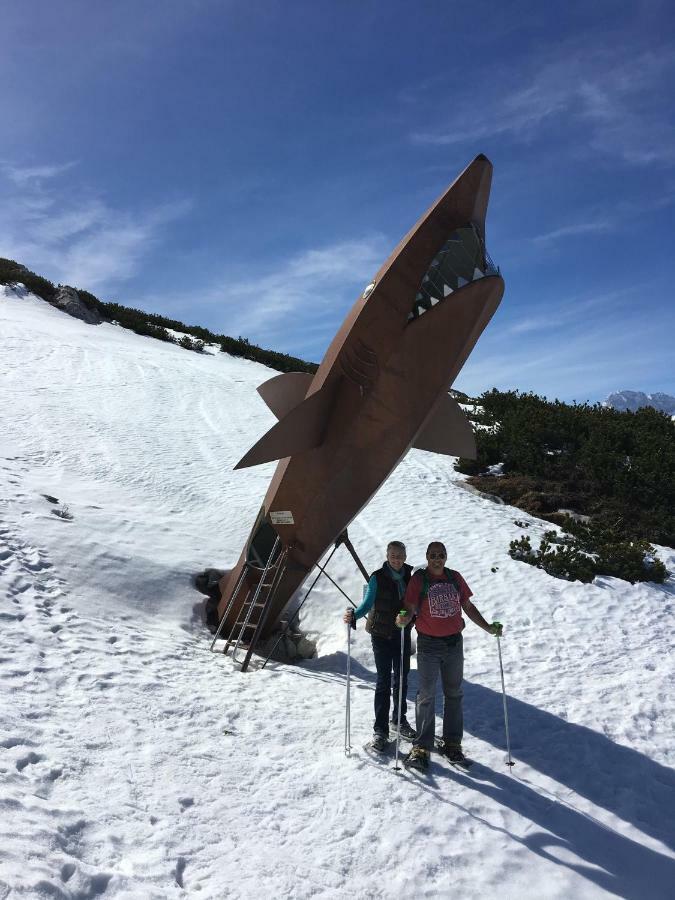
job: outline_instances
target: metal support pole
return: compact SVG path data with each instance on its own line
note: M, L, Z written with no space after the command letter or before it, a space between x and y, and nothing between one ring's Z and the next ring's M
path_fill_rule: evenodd
M319 563L316 563L317 568L319 568L320 572L325 575L328 579L337 589L348 601L352 606L352 607L356 608L356 605L346 593L340 586L328 573Z
M340 537L339 539L345 546L352 556L359 569L363 575L366 582L369 582L370 576L357 554L348 536L346 530Z
M319 573L316 577L307 591L303 599L291 618L288 622L286 627L279 636L277 640L266 658L260 669L264 669L267 663L270 659L281 641L289 632L291 624L298 615L304 604L308 598L324 570L320 567ZM337 541L325 563L328 563L337 549L339 545Z

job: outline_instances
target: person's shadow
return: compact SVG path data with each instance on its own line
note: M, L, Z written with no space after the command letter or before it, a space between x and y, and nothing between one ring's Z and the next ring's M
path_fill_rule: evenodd
M506 749L502 693L464 680L465 732L499 749L497 760L476 761L467 775L434 758L428 781L419 780L420 789L431 792L437 800L458 808L449 792L437 790L445 779L458 780L500 804L510 808L532 823L522 834L510 832L462 806L462 811L480 820L488 828L499 831L546 859L574 870L609 893L634 900L675 897L675 858L621 833L621 819L673 851L675 847L675 771L634 750L617 744L594 730L570 722L516 698L507 697L513 769L505 767ZM329 680L344 679L346 657L341 652L304 664L301 670L305 676ZM563 786L556 794L518 778L518 763L524 763ZM618 820L614 827L600 822L584 811L573 808L574 794L613 814ZM375 682L375 673L352 661L352 682L355 687L369 688ZM416 695L416 670L410 672L408 689L409 705ZM442 695L437 696L437 712L442 712Z
M620 745L590 728L572 723L523 701L507 696L513 770L506 767L506 744L502 693L464 680L465 731L503 751L494 769L477 761L468 774L448 769L442 761L432 766L435 776L455 777L499 803L508 806L540 828L509 836L539 855L573 869L611 893L636 900L675 897L675 858L621 834L621 820L613 828L593 818L589 813L574 808L574 794L607 811L674 851L675 847L675 771L632 749ZM520 761L568 789L551 794L518 778L517 766ZM416 692L416 671L410 673L408 694L413 699ZM437 699L437 712L442 712L442 693Z
M675 771L630 748L617 744L602 734L587 727L570 722L516 698L507 697L512 756L592 802L634 825L637 829L675 850ZM506 752L503 704L502 694L481 685L464 681L465 728L468 732ZM663 810L671 812L669 820L664 820Z

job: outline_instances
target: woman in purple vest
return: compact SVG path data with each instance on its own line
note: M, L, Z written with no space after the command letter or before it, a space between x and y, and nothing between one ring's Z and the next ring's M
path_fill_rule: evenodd
M363 600L356 610L346 609L343 620L354 627L357 619L367 616L366 629L371 636L377 674L374 702L375 720L371 748L381 753L386 749L389 741L390 713L390 700L393 696L391 723L395 731L398 721L398 704L401 651L401 632L396 622L413 568L406 564L406 547L401 541L392 541L387 546L386 561L370 578ZM415 733L406 717L407 678L410 666L410 624L404 629L404 643L400 735L409 740L415 739Z

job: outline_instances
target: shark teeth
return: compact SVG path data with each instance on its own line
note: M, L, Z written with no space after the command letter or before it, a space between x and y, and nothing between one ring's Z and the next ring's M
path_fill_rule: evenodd
M498 274L498 270L487 255L482 238L474 225L468 224L457 229L449 237L429 265L420 283L408 321L419 317L459 289L490 274ZM479 260L484 260L484 272L478 265Z

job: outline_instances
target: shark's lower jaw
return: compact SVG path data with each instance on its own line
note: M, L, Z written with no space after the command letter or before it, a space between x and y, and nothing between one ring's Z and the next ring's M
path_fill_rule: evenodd
M483 240L476 227L471 223L454 231L436 255L424 276L416 294L413 308L408 315L408 323L415 320L441 302L457 290L485 276L499 274L499 270L491 260L485 248Z

